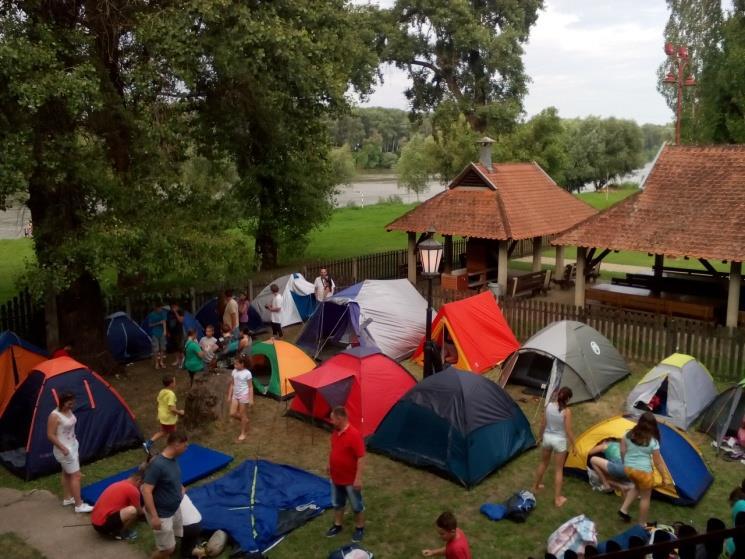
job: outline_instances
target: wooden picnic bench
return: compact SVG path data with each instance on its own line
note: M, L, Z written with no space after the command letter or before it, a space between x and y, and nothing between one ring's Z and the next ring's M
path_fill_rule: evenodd
M551 280L558 284L563 289L568 289L576 284L576 263L566 265L562 277L558 278L554 278ZM585 278L587 281L594 282L600 276L600 262L585 273Z
M533 272L512 277L508 289L508 294L513 297L519 294L528 292L534 295L547 292L550 284L551 270L541 270L543 271Z
M586 300L593 301L618 307L673 316L687 317L707 321L715 321L717 308L721 304L717 301L707 298L670 293L655 293L648 289L608 284L602 284L586 288Z

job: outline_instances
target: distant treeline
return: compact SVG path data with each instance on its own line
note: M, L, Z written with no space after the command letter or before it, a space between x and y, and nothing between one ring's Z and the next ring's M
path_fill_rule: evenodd
M663 142L672 139L673 125L639 124L631 120L591 117L580 119L562 119L555 108L548 108L535 116L518 123L512 131L495 138L494 161L537 161L557 182L570 189L575 189L589 182L601 186L616 177L638 168L653 159ZM371 169L396 169L402 177L401 184L416 192L420 186L432 179L448 180L466 161L474 160L477 150L472 142L477 136L468 126L452 127L448 134L433 134L431 117L411 119L409 113L400 109L377 108L354 108L351 113L329 124L335 147L334 157L336 164L347 167L348 171Z

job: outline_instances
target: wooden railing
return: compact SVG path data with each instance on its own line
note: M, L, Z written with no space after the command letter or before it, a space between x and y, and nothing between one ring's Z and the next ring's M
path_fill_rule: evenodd
M712 374L723 380L740 380L745 374L745 329L716 326L706 322L613 308L600 305L588 305L583 307L524 298L509 298L504 301L503 311L516 336L522 342L552 322L560 320L575 320L589 324L609 339L626 359L647 363L656 363L675 351L692 355L704 363Z

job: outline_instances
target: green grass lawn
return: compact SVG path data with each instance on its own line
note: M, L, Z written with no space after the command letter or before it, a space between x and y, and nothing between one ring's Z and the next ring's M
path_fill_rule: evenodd
M619 202L629 196L639 191L639 189L634 187L622 187L618 188L610 188L607 193L603 190L594 192L579 193L578 197L598 210L603 210Z
M22 239L14 239L0 240L0 304L15 295L18 291L16 283L19 277L23 271L27 260L34 258L33 251L33 240L24 238Z
M364 489L368 521L364 544L380 558L418 557L421 549L439 545L433 522L439 513L448 509L454 511L470 540L474 557L498 557L521 559L541 556L549 534L568 518L584 513L596 523L601 538L610 537L628 528L615 515L620 502L618 497L593 492L585 482L572 478L566 478L564 493L570 500L559 510L552 505L553 470L549 470L545 480L546 488L538 497L538 506L525 523L490 522L478 512L484 502L502 502L517 490L530 487L538 460L538 450L531 450L516 458L475 487L469 490L434 474L373 454L369 455L364 477ZM234 466L246 459L258 457L289 464L324 475L328 449L328 432L307 423L285 416L286 403L259 397L251 413L250 439L244 444L236 444L237 426L225 417L190 434L193 441L234 455ZM705 529L706 520L714 515L730 523L727 495L743 479L743 465L718 459L707 437L695 432L690 435L699 445L705 460L715 475L715 482L696 507L677 507L661 501L653 501L650 518L669 524L677 520L692 523L700 530ZM351 536L349 518L341 536L331 540L323 535L333 520L328 512L292 533L269 554L274 559L326 557L331 550L348 542ZM133 408L144 433L148 434L156 428L154 400L159 388L160 378L146 361L127 368L127 376L109 379ZM598 421L621 412L627 394L648 367L632 363L635 374L612 388L597 401L573 406L574 428L577 435ZM138 463L142 457L142 451L132 450L83 466L84 483L88 484ZM25 483L2 469L0 473L0 485L26 490L44 488L59 494L59 481L56 475ZM538 424L540 408L536 398L525 395L520 387L508 386L508 390L536 429ZM145 554L153 544L151 532L143 522L139 524L140 539L134 544ZM183 403L186 387L186 375L179 372L178 398ZM407 368L420 378L422 368L405 361ZM286 331L291 340L297 333L297 327ZM496 372L487 375L495 380ZM211 480L225 472L218 472Z
M24 542L16 533L7 532L5 533L0 533L0 547L3 557L15 559L45 559L43 555L35 549Z

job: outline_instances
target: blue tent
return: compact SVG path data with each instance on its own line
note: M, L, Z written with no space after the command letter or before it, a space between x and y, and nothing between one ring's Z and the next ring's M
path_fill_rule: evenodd
M213 326L215 332L220 334L222 321L218 313L218 298L216 297L210 299L202 305L195 315L196 318L205 329L209 325ZM249 318L248 327L251 332L258 332L264 330L264 325L260 315L252 305L249 305Z
M147 332L124 312L117 312L106 317L108 347L114 358L119 362L131 362L150 357L152 353L152 346L151 339Z
M263 552L281 540L283 536L331 507L331 501L329 481L309 472L287 465L278 464L263 460L248 460L214 482L192 489L187 493L202 515L202 526L207 531L221 529L227 532L239 545L241 550Z
M0 417L0 462L12 472L27 479L59 471L59 465L53 456L51 442L47 439L46 429L48 416L57 405L58 395L68 390L75 395L76 435L79 442L79 456L82 463L90 462L115 452L138 446L143 440L132 413L124 400L105 380L82 364L67 356L45 361L35 367L15 391Z
M443 371L426 378L403 396L391 409L368 441L368 448L416 466L432 469L468 487L473 486L514 457L536 444L527 419L519 407L501 387L483 376L449 367Z

